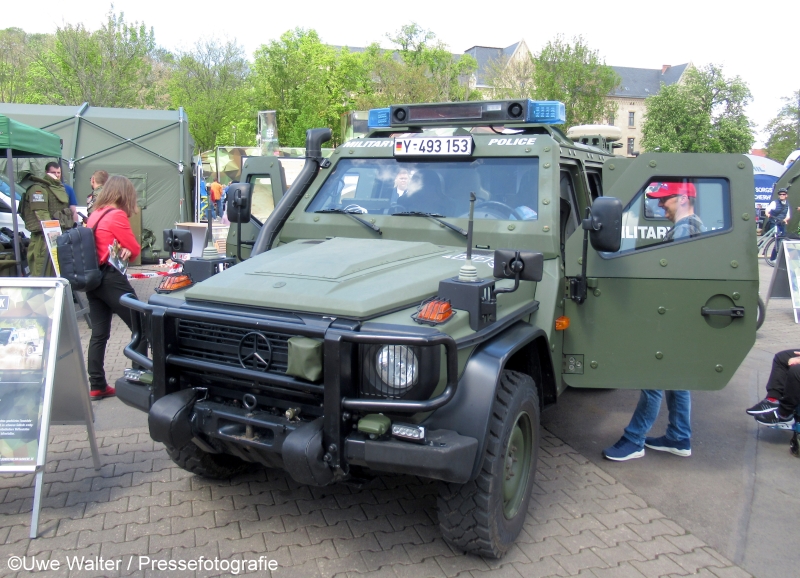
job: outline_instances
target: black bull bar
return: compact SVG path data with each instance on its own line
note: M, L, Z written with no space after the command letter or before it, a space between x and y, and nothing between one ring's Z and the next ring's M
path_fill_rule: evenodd
M431 412L444 406L454 398L458 384L458 362L456 341L450 336L430 328L412 328L413 333L400 326L395 332L384 326L378 329L360 327L356 330L330 323L325 327L280 319L244 314L224 314L193 307L171 307L145 303L128 294L122 297L120 302L139 314L132 315L132 340L124 349L124 354L136 364L153 372L153 396L155 401L180 389L177 380L168 380L165 374L168 366L233 375L243 379L251 379L281 387L323 394L322 429L326 463L342 476L346 435L344 412L407 414ZM251 330L266 330L323 339L323 384L313 384L284 374L268 373L185 357L175 352L166 333L169 319L182 319L229 325ZM376 345L384 344L429 347L444 346L446 354L446 386L438 396L425 400L381 399L361 399L357 397L358 369L353 368L354 346L359 344ZM146 340L142 318L149 324L153 359L142 353Z

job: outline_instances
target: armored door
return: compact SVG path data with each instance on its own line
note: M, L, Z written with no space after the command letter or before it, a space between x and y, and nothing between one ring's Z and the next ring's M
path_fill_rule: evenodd
M724 387L755 342L758 278L753 211L753 175L751 162L743 155L681 154L644 154L635 159L608 159L603 167L604 195L619 198L624 206L621 249L614 253L600 253L589 248L587 264L588 298L580 304L565 298L564 313L571 321L563 336L562 379L569 385L579 387L712 390ZM575 234L568 240L565 255L567 277L579 275L583 234Z

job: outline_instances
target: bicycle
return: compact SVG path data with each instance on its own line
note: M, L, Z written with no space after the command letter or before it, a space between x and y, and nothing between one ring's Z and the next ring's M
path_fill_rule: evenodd
M776 227L772 226L772 227L763 232L761 236L757 238L757 254L762 257L766 257L767 255L766 248L769 244L770 250L775 237Z

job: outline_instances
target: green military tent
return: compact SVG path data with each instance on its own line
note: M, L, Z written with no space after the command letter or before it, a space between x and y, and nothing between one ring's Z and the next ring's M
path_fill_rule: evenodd
M61 140L56 134L35 128L14 120L4 115L0 115L0 155L5 161L8 180L11 187L10 201L11 207L14 238L14 264L17 276L22 276L21 265L20 241L17 229L17 207L15 189L14 158L54 157L58 159L61 155Z
M91 190L90 177L96 170L105 170L111 175L123 175L131 179L137 191L142 221L144 259L155 258L152 250L161 251L162 236L160 231L192 218L192 154L194 145L188 131L188 120L182 108L176 111L92 107L87 104L76 106L34 105L0 103L0 113L12 119L57 134L63 142L61 157L65 182L72 185L75 190L79 206L84 204ZM151 250L147 250L148 240L153 242ZM38 172L44 167L33 166Z

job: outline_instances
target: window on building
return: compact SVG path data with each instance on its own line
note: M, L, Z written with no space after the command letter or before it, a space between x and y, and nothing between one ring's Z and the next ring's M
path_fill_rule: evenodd
M615 117L613 114L609 116L608 123L610 126L614 126L615 122Z
M634 143L635 139L633 138L628 138L627 143L627 154L631 157L634 153Z
M635 126L635 112L629 112L628 126L631 127Z

